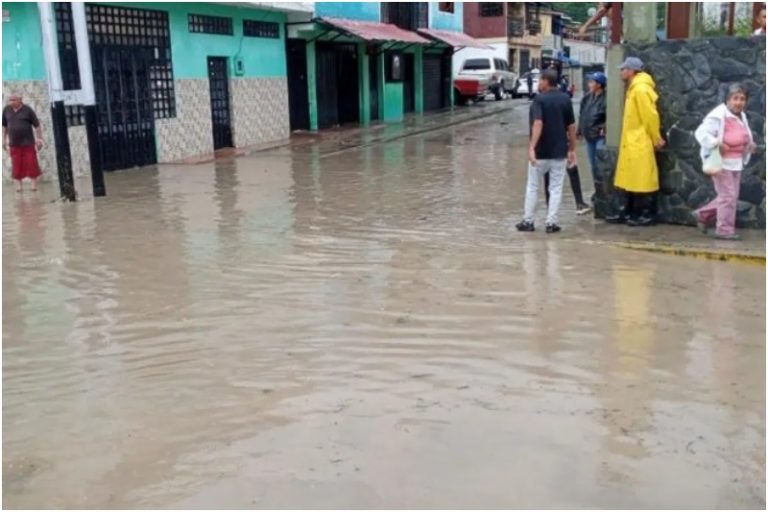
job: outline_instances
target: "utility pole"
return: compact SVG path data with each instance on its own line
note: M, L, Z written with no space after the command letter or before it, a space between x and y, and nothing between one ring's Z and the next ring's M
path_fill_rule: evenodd
M89 150L91 176L94 196L101 197L106 195L106 189L99 145L94 86L91 58L87 30L85 4L81 2L73 2L71 6L78 60L78 64L81 86L81 102L84 106L87 141Z
M58 51L55 12L51 3L38 2L42 31L42 41L48 80L49 97L51 104L51 112L60 190L62 198L74 202L77 197L74 181L71 152L65 109L65 104L73 104L84 105L85 115L85 124L88 146L93 193L95 197L106 196L106 189L99 145L94 87L91 58L87 30L85 6L82 2L71 2L73 26L77 51L78 68L81 86L79 90L64 90Z
M62 198L69 201L76 201L77 197L75 189L66 117L62 92L63 88L56 33L55 17L52 3L39 2L38 6L40 17L42 33L42 41L47 74L48 89L51 106L52 129L54 138L60 193Z

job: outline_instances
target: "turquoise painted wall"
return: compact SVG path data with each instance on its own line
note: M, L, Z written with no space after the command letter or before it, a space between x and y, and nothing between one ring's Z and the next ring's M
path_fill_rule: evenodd
M381 9L380 2L315 2L315 9L316 16L321 16L379 22L380 21Z
M221 56L230 58L230 67L238 54L244 59L245 78L286 76L285 25L286 17L284 13L222 5L202 3L144 3L134 2L117 4L131 7L168 11L171 30L171 41L174 78L207 78L207 56ZM233 17L234 36L190 33L188 27L188 17L189 13ZM244 37L242 23L244 19L280 22L280 39ZM235 75L231 66L231 77Z
M9 12L11 21L2 23L2 77L4 81L23 80L46 80L46 72L42 49L42 35L38 9L36 4L31 2L17 3L2 2L2 9Z
M439 9L439 2L429 2L429 27L434 29L456 31L460 32L463 31L463 2L454 2L454 13L441 12Z

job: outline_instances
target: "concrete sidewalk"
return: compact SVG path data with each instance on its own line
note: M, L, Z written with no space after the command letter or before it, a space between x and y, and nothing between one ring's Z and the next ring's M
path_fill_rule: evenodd
M589 234L581 233L582 240L592 243L643 251L726 261L740 261L765 265L766 249L765 231L749 229L737 230L743 240L737 241L719 240L701 233L696 228L685 226L661 224L648 228L634 228L626 226L608 224L602 221L596 220Z

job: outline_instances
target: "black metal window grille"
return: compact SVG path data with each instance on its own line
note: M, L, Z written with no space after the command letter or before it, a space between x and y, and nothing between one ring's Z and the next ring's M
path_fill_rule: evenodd
M188 19L189 31L193 33L201 33L225 35L233 35L233 22L232 18L207 15L189 14Z
M495 17L502 16L504 7L502 2L496 2L492 3L479 3L481 17Z
M80 126L85 124L85 111L83 105L65 105L65 114L68 127L75 126Z
M167 12L154 10L130 8L107 5L86 4L86 18L91 46L124 46L152 52L153 58L149 69L153 114L156 119L165 118L172 118L176 116L172 60L171 56L169 18Z
M247 19L243 21L243 32L244 36L253 37L270 38L274 38L276 39L280 37L280 30L278 22L272 22L252 20L247 20Z
M382 2L381 9L381 14L382 22L393 24L403 29L415 31L420 28L428 28L428 2Z
M450 13L454 13L455 11L455 3L453 2L439 2L438 7L439 5L439 11L444 12Z
M71 3L65 2L54 2L54 9L57 32L58 51L63 84L64 90L77 90L81 88L81 84L77 59L77 51L73 21Z

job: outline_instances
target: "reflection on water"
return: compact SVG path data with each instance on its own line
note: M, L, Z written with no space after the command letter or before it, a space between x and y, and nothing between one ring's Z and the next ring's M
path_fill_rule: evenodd
M48 202L52 189L20 197L4 189L3 220L3 437L4 503L12 507L472 507L669 507L758 506L764 502L764 269L627 252L582 244L574 237L523 236L513 231L524 193L524 147L514 143L517 132L480 124L322 157L313 148L283 149L235 160L110 174L107 199L66 204ZM563 224L578 234L576 216L566 214Z

